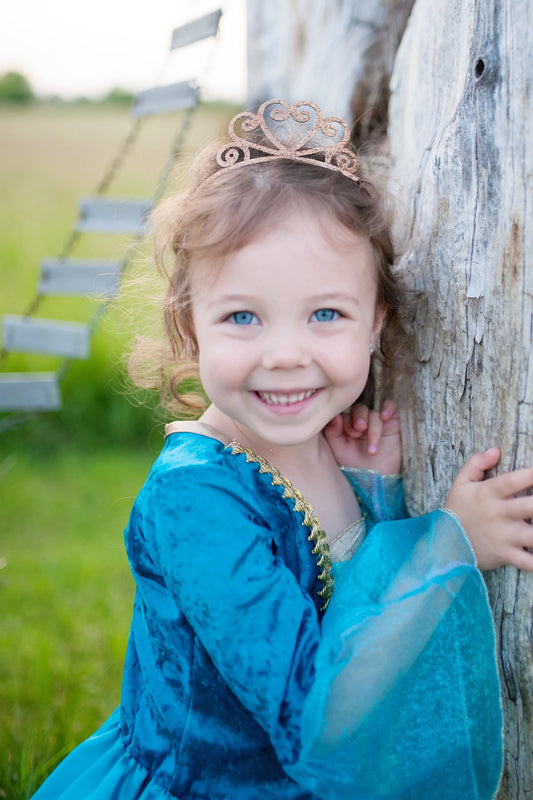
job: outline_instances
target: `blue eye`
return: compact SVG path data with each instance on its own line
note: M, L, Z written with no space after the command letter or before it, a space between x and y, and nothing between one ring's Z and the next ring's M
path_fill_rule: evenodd
M256 324L258 321L256 315L251 312L247 311L241 311L231 314L228 318L230 321L238 325L247 325Z
M325 309L320 309L314 312L311 317L311 321L325 322L329 322L339 318L340 315L339 312L333 309L323 308Z

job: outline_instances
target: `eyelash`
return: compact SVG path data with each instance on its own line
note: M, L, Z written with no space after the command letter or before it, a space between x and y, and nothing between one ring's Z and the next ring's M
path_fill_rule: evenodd
M253 312L242 310L230 314L226 319L234 325L249 326L258 322L258 318ZM310 322L331 322L341 317L342 315L337 309L323 308L313 312L310 318ZM320 315L326 314L326 319L320 317Z
M236 325L250 325L257 321L257 317L253 312L245 311L240 311L230 314L226 319ZM243 316L250 320L245 323L242 319ZM237 321L239 317L241 317L241 321Z
M335 309L324 308L316 310L311 316L311 321L324 322L330 322L336 320L342 316L340 312ZM320 319L318 315L325 313L329 316L325 319Z

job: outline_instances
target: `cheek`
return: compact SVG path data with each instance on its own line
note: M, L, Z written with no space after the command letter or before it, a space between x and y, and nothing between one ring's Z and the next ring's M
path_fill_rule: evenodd
M209 349L204 348L200 347L199 356L199 367L200 377L204 386L218 383L224 379L225 372L220 367L220 359L216 358L216 353Z
M229 355L227 349L223 348L219 348L215 346L217 345L202 349L200 346L199 366L200 379L205 390L209 396L217 394L231 389L238 385L242 382L242 377L239 370L239 360Z
M326 358L330 365L331 370L334 370L339 379L349 383L362 373L364 373L365 380L369 370L371 357L369 347L370 337L363 335L359 335L356 337L352 337L342 342L337 342L334 346L330 348L326 354Z

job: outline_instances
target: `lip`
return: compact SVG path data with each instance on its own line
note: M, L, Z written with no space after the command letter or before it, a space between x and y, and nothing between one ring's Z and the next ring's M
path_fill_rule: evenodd
M263 407L274 413L281 415L289 415L299 413L311 403L321 391L321 387L312 389L284 390L257 390L252 392Z

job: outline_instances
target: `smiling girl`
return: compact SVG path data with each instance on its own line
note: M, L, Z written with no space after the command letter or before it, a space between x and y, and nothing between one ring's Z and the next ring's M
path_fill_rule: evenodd
M168 424L166 443L134 505L125 536L137 590L123 683L122 703L101 729L68 757L37 793L38 800L130 799L151 800L375 800L490 800L497 788L501 765L501 715L492 623L480 569L508 563L531 570L533 499L513 496L533 483L533 470L524 470L483 481L484 472L496 464L500 453L495 449L473 456L461 470L441 511L406 520L401 496L399 423L396 405L388 400L379 413L357 403L367 384L373 352L389 363L399 344L398 311L405 297L396 271L386 207L375 187L359 173L343 122L324 118L313 103L288 104L274 100L263 104L258 114L240 114L230 124L231 143L203 158L191 188L161 211L171 233L156 231L172 254L164 313L169 358L160 370L174 399L187 409L196 403L179 383L193 364L210 403L197 421Z

